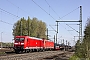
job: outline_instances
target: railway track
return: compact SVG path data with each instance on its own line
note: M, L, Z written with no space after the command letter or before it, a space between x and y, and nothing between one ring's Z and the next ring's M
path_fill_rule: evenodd
M5 56L0 56L0 60L54 60L59 59L60 60L62 57L67 59L68 58L72 55L69 54L73 54L69 52L57 51L45 51L43 52L34 52L30 53L16 54L8 54L10 55L6 54ZM70 55L70 56L69 57L69 55ZM62 58L62 60L63 60L63 59Z
M63 52L63 53L52 56L44 58L44 59L51 60L69 60L70 56L71 56L75 53L73 52Z

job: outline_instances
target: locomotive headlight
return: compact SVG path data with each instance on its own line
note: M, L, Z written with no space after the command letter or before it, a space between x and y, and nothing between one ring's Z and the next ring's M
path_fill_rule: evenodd
M13 44L17 44L19 43L15 43Z
M21 43L21 45L24 45L24 43Z

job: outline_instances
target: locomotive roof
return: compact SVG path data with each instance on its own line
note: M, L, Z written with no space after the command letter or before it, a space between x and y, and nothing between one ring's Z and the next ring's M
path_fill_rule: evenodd
M44 39L34 37L26 36L15 36L18 37L27 37L33 39L42 40ZM49 41L51 40L47 40L45 39L43 40Z
M39 40L43 40L44 39L33 37L28 37L30 38Z

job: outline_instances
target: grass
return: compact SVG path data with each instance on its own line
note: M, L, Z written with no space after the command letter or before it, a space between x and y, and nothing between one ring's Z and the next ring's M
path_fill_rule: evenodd
M5 52L0 52L0 55L5 54Z
M73 55L73 56L68 59L70 60L77 60L79 58L75 55Z

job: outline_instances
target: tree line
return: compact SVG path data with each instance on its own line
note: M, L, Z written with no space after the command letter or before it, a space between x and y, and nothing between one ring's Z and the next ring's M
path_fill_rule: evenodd
M90 60L90 18L88 18L87 21L85 28L84 33L83 41L78 40L75 46L75 53L73 57L72 56L71 60L80 59L86 60Z
M35 18L30 19L30 17L27 18L29 19L25 19L24 17L22 18L15 23L13 27L13 34L14 38L16 36L24 36L25 35L33 37L42 38L46 38L46 23L42 21L37 19L38 18L33 17Z

